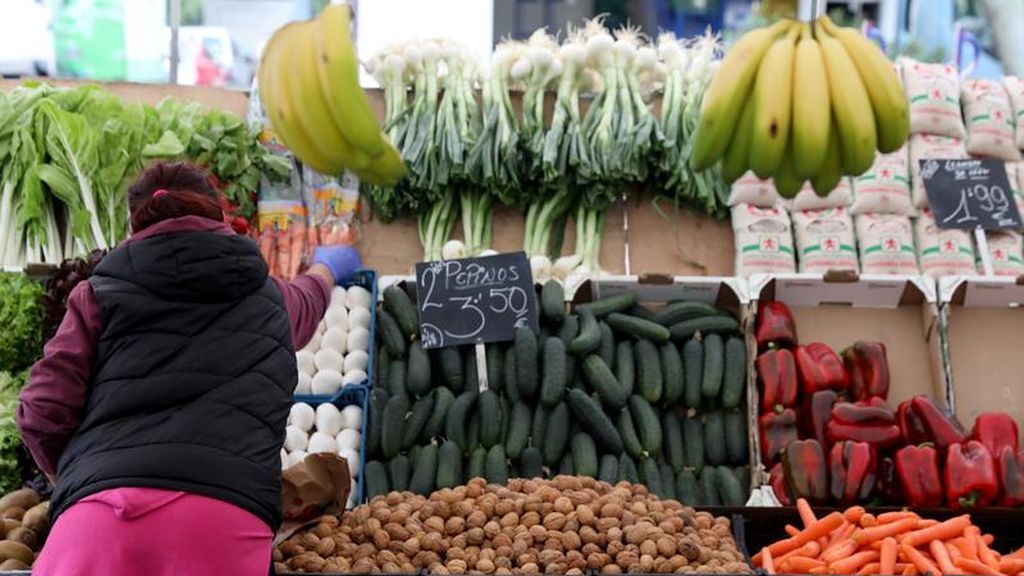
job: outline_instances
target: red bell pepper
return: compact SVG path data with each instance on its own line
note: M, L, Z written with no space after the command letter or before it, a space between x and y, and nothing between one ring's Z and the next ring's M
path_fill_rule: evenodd
M786 483L783 465L780 461L772 467L769 472L769 483L776 497L783 506L791 506L793 501Z
M777 462L784 448L790 443L798 439L795 410L787 408L778 413L770 412L759 416L759 432L762 462L768 467Z
M797 378L795 363L792 352L787 349L771 349L761 354L756 360L756 368L761 398L761 408L762 412L780 411L785 408L792 408L796 406L797 396L799 386Z
M876 466L874 449L869 443L844 441L835 443L829 452L828 465L830 480L830 495L835 503L846 505L867 501L875 485Z
M874 396L887 399L889 388L890 378L885 345L880 342L873 342L857 341L851 346L844 350L842 354L845 366L850 378L850 395L855 400L861 400Z
M783 451L783 466L786 483L793 497L806 499L813 503L826 503L828 495L828 488L825 456L821 446L816 440L797 440L788 444Z
M901 503L903 499L900 482L897 472L895 460L892 456L885 455L877 458L876 484L874 494L886 504L895 505Z
M959 421L945 409L936 404L931 398L925 395L919 395L900 404L898 408L898 420L905 443L915 445L928 443L933 444L939 449L939 454L944 456L949 446L953 444L960 443L967 439L967 435Z
M822 390L810 395L804 402L801 408L799 425L801 437L816 440L823 446L828 446L828 441L826 430L827 425L831 417L832 407L838 402L838 396L833 390Z
M808 395L820 390L831 389L844 392L849 386L849 377L841 359L828 345L818 342L809 344L797 346L794 351L794 355L803 393Z
M979 415L975 421L970 438L981 442L989 451L995 457L1001 454L1004 447L1009 447L1015 451L1019 449L1019 433L1017 424L1009 414L1002 412L987 412Z
M907 504L913 507L936 507L941 505L943 500L943 485L939 470L938 455L934 447L930 446L905 446L895 453L895 469L901 490Z
M948 449L945 465L945 481L947 505L952 508L984 506L995 501L999 491L999 486L994 459L985 446L977 441L971 440L961 444L952 444Z
M866 442L876 447L884 448L897 444L902 437L900 429L896 423L896 416L891 407L880 398L872 398L855 403L839 402L833 406L830 419L826 427L826 434L830 442L849 441Z
M781 302L759 300L755 332L758 350L762 351L775 347L789 348L797 344L796 326L790 310L787 305Z
M1018 507L1024 505L1024 452L1005 445L1001 450L996 460L997 464L998 477L1002 488L999 503L1004 506Z

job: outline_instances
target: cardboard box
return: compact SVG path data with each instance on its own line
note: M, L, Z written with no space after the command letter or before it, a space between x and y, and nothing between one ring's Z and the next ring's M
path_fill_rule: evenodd
M940 301L945 332L947 371L951 393L951 404L958 419L969 431L978 414L987 411L1008 412L1020 425L1024 425L1024 313L1024 286L1019 279L990 277L952 278L940 279Z

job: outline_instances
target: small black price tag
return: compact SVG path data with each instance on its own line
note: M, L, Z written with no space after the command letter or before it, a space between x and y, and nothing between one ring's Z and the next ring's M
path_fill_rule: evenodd
M945 228L998 230L1003 229L1022 229L1022 224L1003 161L991 159L927 159L920 161L921 174L931 209L938 227Z
M539 332L534 285L529 262L524 251L492 256L422 263L416 264L416 276L421 338L424 348L431 349L467 344L478 344L513 340L516 327L528 326L535 332Z

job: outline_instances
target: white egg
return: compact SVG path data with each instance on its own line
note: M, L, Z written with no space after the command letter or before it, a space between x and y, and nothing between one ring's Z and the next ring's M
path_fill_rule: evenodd
M370 291L360 286L354 285L347 289L347 306L350 310L360 308L368 309L372 304L372 296Z
M341 410L342 428L345 429L361 430L363 419L363 411L361 407L356 405L349 405Z
M353 350L345 356L343 366L343 373L347 373L353 370L358 369L365 372L368 366L369 360L368 352L361 350Z
M322 335L318 332L314 332L307 344L301 349L304 351L308 351L314 353L320 349L321 345Z
M281 453L280 451L282 469L288 468L290 461L288 453L282 448Z
M342 428L342 418L341 413L335 405L328 403L323 403L316 407L316 427L317 431L325 433L331 436L332 438L338 434Z
M312 376L308 373L300 371L298 375L298 382L295 390L295 394L312 394Z
M293 405L290 411L288 423L307 433L313 428L315 417L315 410L308 404L299 402Z
M364 370L356 369L343 374L342 387L353 385L358 385L364 383L368 377Z
M341 372L343 371L343 357L341 353L331 349L321 349L315 354L314 359L317 371L330 370Z
M289 467L294 466L300 463L305 459L308 454L305 450L297 450L289 453Z
M308 374L312 374L316 372L316 368L313 351L301 350L296 353L296 360L299 372L304 372Z
M349 322L349 315L347 310L342 306L336 306L332 305L327 309L324 320L328 328L338 328L347 329Z
M339 286L335 286L331 291L330 304L332 306L345 306L347 299L347 290L343 287Z
M343 377L339 371L329 370L322 370L316 373L312 380L311 393L317 395L332 395L340 389L343 383Z
M347 352L347 343L348 333L346 329L336 327L332 327L325 332L322 338L320 349L328 349L343 354Z
M348 326L350 331L354 330L357 327L368 328L370 324L371 316L370 310L365 308L356 308L349 311Z
M284 448L290 452L293 452L297 450L305 450L308 445L309 436L297 426L292 425L286 427L286 435L284 444Z
M358 451L361 445L361 435L359 431L351 428L345 428L339 432L335 439L339 450L347 448L356 451Z
M350 330L347 339L347 349L349 352L359 350L364 351L368 351L369 341L369 332L367 328L361 327L355 327Z
M339 450L334 436L321 431L317 431L312 434L309 441L308 450L311 453L335 453Z
M348 464L351 478L357 478L359 470L359 454L354 450L343 448L338 451L339 456L345 458Z

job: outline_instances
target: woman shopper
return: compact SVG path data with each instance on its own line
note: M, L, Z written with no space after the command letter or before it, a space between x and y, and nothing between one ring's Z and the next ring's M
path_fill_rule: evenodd
M93 276L70 294L66 318L31 372L17 415L22 437L40 468L57 479L50 510L53 529L33 569L34 576L137 575L266 575L271 564L272 537L281 520L281 450L297 375L295 351L311 338L327 306L332 286L349 278L359 266L358 253L347 247L317 248L309 272L289 283L272 277L254 242L228 227L216 196L203 171L190 164L158 164L149 169L128 189L132 236L102 259Z

